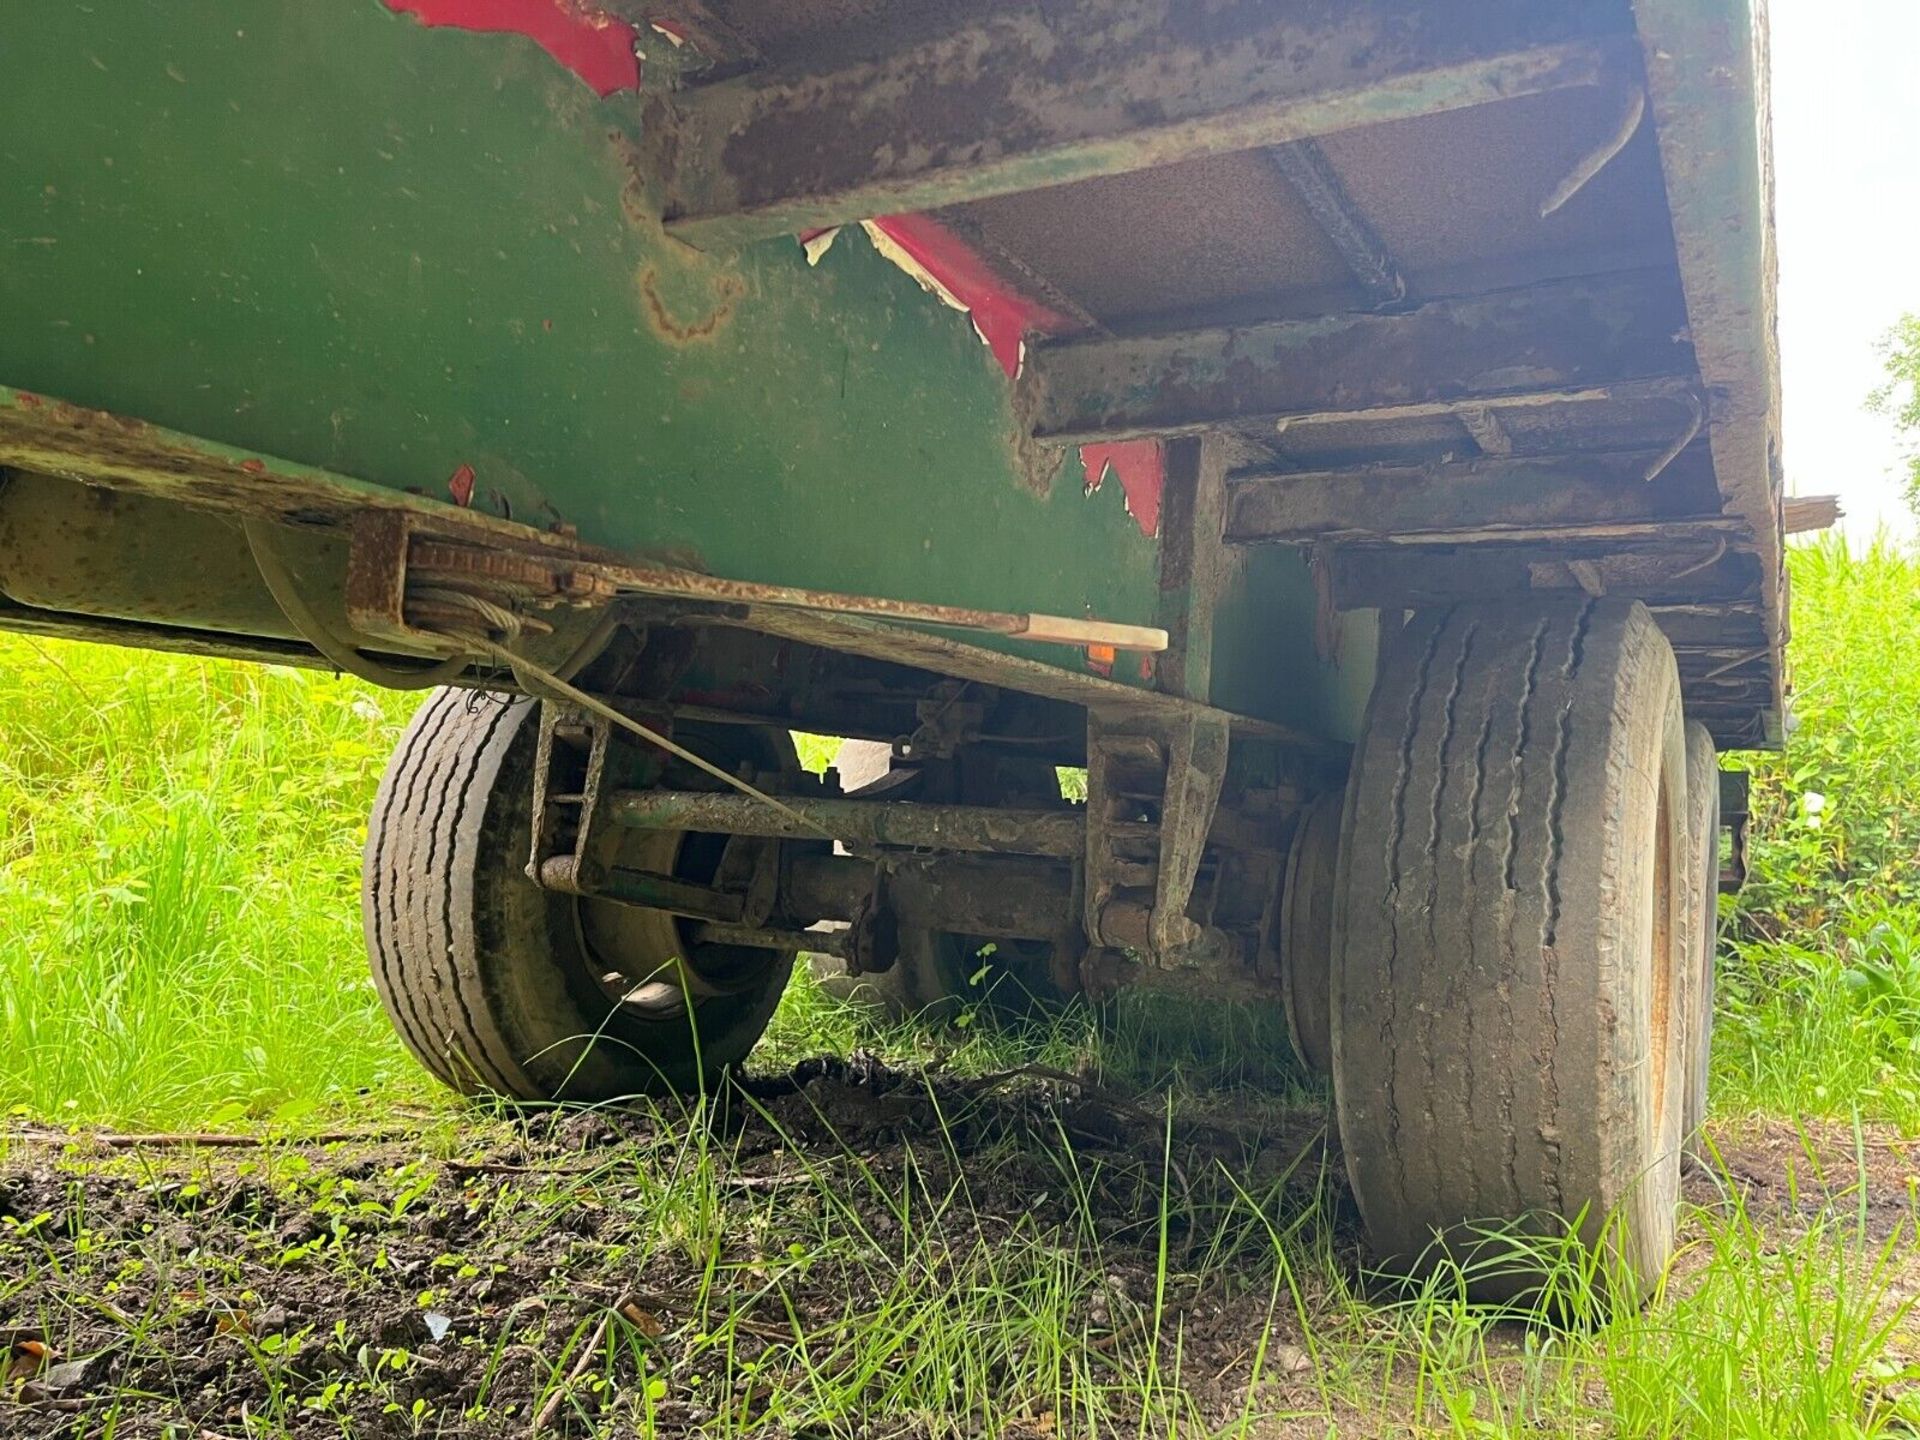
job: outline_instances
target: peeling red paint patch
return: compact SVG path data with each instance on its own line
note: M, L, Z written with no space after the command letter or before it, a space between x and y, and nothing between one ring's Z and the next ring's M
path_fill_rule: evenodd
M602 96L639 86L640 70L633 27L602 10L571 0L384 0L391 10L416 16L425 26L450 26L474 32L523 34Z
M1091 494L1100 488L1109 469L1122 486L1128 511L1146 537L1157 536L1165 474L1165 455L1163 442L1155 439L1137 439L1081 446L1086 493Z
M922 214L902 214L880 217L868 224L912 262L904 267L970 314L973 324L1005 373L1011 378L1019 373L1026 333L1056 334L1078 328L1074 320L1018 292L991 269L984 259L954 233Z
M447 484L448 490L456 505L465 508L470 506L475 486L476 474L472 466L463 463L452 473Z

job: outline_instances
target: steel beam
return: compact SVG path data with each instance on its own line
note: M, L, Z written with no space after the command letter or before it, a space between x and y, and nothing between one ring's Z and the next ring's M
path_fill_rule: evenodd
M1064 442L1153 434L1184 434L1251 420L1324 419L1527 403L1533 396L1603 398L1610 386L1648 382L1684 386L1695 373L1680 290L1671 271L1651 270L1572 280L1435 302L1398 314L1357 313L1146 337L1059 342L1034 348L1022 385L1035 435Z
M1275 165L1295 191L1314 220L1377 306L1396 306L1405 300L1408 286L1400 270L1366 216L1359 211L1316 140L1306 139L1275 147L1270 152Z
M1070 931L1077 926L1073 869L1066 863L1004 857L937 857L896 861L888 879L889 898L904 921L912 925L992 938L1050 938ZM850 919L872 890L873 865L850 857L800 853L785 867L779 901L782 912L796 923L811 923L819 919Z
M1651 449L1558 456L1485 459L1418 466L1386 466L1298 473L1254 472L1235 475L1229 488L1227 539L1231 542L1307 543L1319 540L1383 539L1396 543L1457 543L1465 540L1516 538L1523 532L1658 533L1663 526L1742 529L1738 519L1719 516L1711 458L1703 445L1684 452L1653 485L1642 479L1660 452Z
M1222 539L1226 501L1227 452L1223 437L1186 437L1168 444L1161 521L1159 623L1170 639L1157 667L1157 679L1161 690L1203 703L1211 698L1215 612L1230 569Z
M639 790L616 792L607 799L607 819L624 827L814 840L824 831L856 844L960 852L1077 858L1085 849L1085 821L1079 810L1032 810L833 798L783 797L784 813L742 794L689 791Z
M1778 506L1781 486L1781 385L1778 353L1766 5L1755 0L1632 0L1693 342L1709 397L1707 431L1728 510L1748 520L1759 556L1757 589L1765 604L1771 641L1777 652L1787 641L1786 588ZM1770 734L1778 731L1784 703L1784 668L1777 655L1770 668L1771 700L1763 723Z
M1288 142L1349 128L1601 81L1632 56L1619 7L1602 0L1541 4L1534 0L1317 0L1280 7L1264 0L1056 0L1048 5L998 8L938 34L888 42L870 26L845 62L828 68L775 68L654 99L645 123L668 231L696 244L734 243Z
M1726 549L1724 537L1707 537L1663 539L1637 550L1622 549L1619 540L1563 539L1551 542L1470 544L1413 548L1378 545L1340 547L1331 560L1334 602L1338 609L1413 609L1474 599L1523 599L1535 591L1585 588L1571 566L1584 566L1602 594L1644 600L1652 608L1674 603L1740 602L1757 594L1756 556Z

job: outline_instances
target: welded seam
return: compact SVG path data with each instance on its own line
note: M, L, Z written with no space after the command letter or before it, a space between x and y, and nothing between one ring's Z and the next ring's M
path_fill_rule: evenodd
M505 1095L517 1095L522 1088L509 1081L489 1042L475 1022L461 983L459 962L454 951L452 866L458 854L460 832L474 779L500 727L512 711L514 702L494 706L483 736L458 758L466 761L466 773L462 776L456 763L456 805L448 832L448 883L442 884L442 933L445 943L440 949L447 962L448 987L460 1012L466 1034L477 1053L469 1057L477 1063L483 1059ZM475 958L475 977L484 993L488 987ZM435 816L434 837L437 843L440 827L439 816ZM445 813L446 790L441 793L441 816ZM510 1068L519 1069L517 1062L508 1061Z
M419 999L408 980L404 929L400 902L404 893L404 855L396 853L391 858L391 870L382 875L388 924L381 949L383 969L394 1004L395 1020L427 1067L449 1084L455 1083L432 1039L432 1027L421 1012ZM407 753L395 761L397 780L404 780L404 793L397 782L394 793L403 839L411 840L417 832L415 802L419 784L426 768L423 759L430 755L454 708L451 697L443 695L430 702L439 706L438 713L419 718L410 736Z
M1574 627L1563 678L1568 690L1560 708L1551 777L1552 781L1548 811L1549 852L1546 873L1548 905L1542 935L1542 1000L1547 1027L1545 1069L1550 1107L1551 1154L1554 1162L1546 1175L1555 1213L1565 1213L1562 1173L1564 1137L1561 1130L1561 1102L1557 1063L1560 1052L1561 1033L1557 1002L1559 977L1557 931L1562 905L1559 873L1565 846L1564 815L1572 712L1576 702L1583 651L1596 602L1588 600L1582 607Z
M1389 1146L1394 1158L1398 1184L1399 1208L1404 1213L1408 1202L1406 1159L1401 1140L1400 1091L1401 1067L1398 1049L1399 853L1406 826L1406 794L1411 782L1412 755L1417 734L1420 705L1423 700L1442 631L1451 614L1450 610L1436 619L1410 694L1398 752L1386 865L1389 940L1384 991L1386 1011L1383 1041L1387 1067L1386 1096Z
M1449 771L1448 754L1457 725L1457 704L1479 622L1468 623L1442 706L1442 729L1435 748L1436 772L1430 798L1426 906L1427 952L1423 959L1429 975L1443 964L1438 933L1439 879L1442 862L1441 835L1443 809ZM1440 1005L1425 1007L1423 1053L1427 1078L1424 1097L1428 1153L1435 1186L1447 1172L1442 1163L1435 1099L1439 1079L1436 1055ZM1458 967L1444 979L1445 1009L1451 1012ZM1470 906L1471 894L1459 898ZM1470 1102L1466 1113L1471 1121Z

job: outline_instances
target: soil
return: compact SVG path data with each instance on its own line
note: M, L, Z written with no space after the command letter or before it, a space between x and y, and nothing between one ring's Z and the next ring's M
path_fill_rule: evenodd
M1311 1286L1353 1284L1362 1265L1358 1228L1318 1111L1230 1093L1166 1119L1163 1097L1121 1095L1043 1068L967 1080L899 1070L859 1055L805 1062L784 1076L736 1081L701 1121L659 1109L551 1110L425 1123L382 1137L248 1147L113 1144L97 1136L27 1136L0 1157L0 1345L8 1346L0 1433L12 1437L179 1434L185 1440L235 1440L251 1433L327 1436L631 1434L636 1393L657 1433L711 1433L723 1407L738 1429L863 1314L882 1315L888 1272L875 1251L911 1243L961 1275L1013 1242L1098 1240L1096 1282L1074 1301L1069 1323L1117 1367L1176 1366L1202 1424L1239 1415L1258 1362L1265 1400L1313 1399L1312 1364L1287 1304L1272 1308L1274 1268L1262 1227L1234 1194L1259 1195L1269 1220L1320 1227L1333 1263ZM1877 1236L1911 1216L1916 1154L1894 1135L1755 1123L1718 1137L1721 1167L1689 1174L1688 1199L1711 1206L1739 1185L1753 1214L1793 1227L1824 1213L1861 1214ZM975 1425L949 1415L943 1431L1046 1440L1066 1428L1035 1398L1008 1394L1006 1413ZM859 1414L857 1403L805 1433L905 1438L930 1433L925 1417ZM1177 1323L1155 1339L1141 1324L1161 1283ZM715 1376L715 1334L728 1336L730 1387L701 1394L700 1376ZM938 1304L957 1304L957 1289L928 1282Z
M876 1247L903 1241L899 1197L965 1196L917 1226L914 1243L961 1269L1012 1235L1070 1240L1092 1222L1105 1272L1075 1316L1117 1365L1145 1363L1142 1315L1154 1297L1165 1204L1170 1304L1182 1322L1163 1347L1203 1409L1224 1419L1241 1403L1272 1295L1189 1251L1220 1244L1220 1229L1200 1220L1231 1204L1230 1172L1252 1194L1271 1187L1282 1209L1322 1208L1350 1248L1358 1232L1322 1185L1324 1120L1315 1110L1258 1114L1178 1115L1169 1128L1159 1097L1125 1097L1044 1069L966 1080L900 1071L860 1055L803 1062L785 1076L734 1081L692 1144L686 1115L647 1109L547 1110L388 1138L250 1148L105 1144L97 1137L30 1136L0 1162L0 1277L0 1339L13 1345L9 1383L0 1389L0 1435L94 1436L110 1413L123 1434L242 1437L265 1416L295 1435L524 1435L571 1368L582 1336L615 1337L607 1397L615 1404L642 1385L638 1357L672 1383L651 1412L660 1434L711 1430L715 1403L759 1404L749 1386L701 1402L680 1381L712 1365L711 1334L728 1324L738 1344L791 1364L797 1338L826 1336L882 1297L884 1269L846 1246L788 1285L773 1278L792 1247L817 1245L839 1204ZM704 1148L713 1170L708 1188L725 1209L710 1256L665 1238L663 1176L688 1172ZM582 1380L549 1410L543 1434L595 1434L600 1401ZM833 1434L911 1436L927 1433L923 1421L848 1413L833 1418ZM1005 1436L1055 1434L1053 1417L1037 1409L1031 1422L992 1425ZM1063 1154L1086 1180L1085 1207L1063 1181ZM1294 1363L1284 1347L1267 1371L1284 1375ZM1241 1239L1263 1246L1249 1215Z

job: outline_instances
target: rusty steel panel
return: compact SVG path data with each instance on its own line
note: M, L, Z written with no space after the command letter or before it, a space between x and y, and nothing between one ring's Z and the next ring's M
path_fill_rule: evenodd
M1743 602L1757 593L1756 556L1729 549L1724 536L1705 535L1680 548L1663 543L1653 554L1621 550L1617 541L1566 540L1425 547L1379 545L1342 547L1332 562L1334 601L1342 609L1409 609L1450 605L1466 599L1510 598L1518 601L1535 592L1592 588L1603 594L1642 599L1652 608L1677 603Z
M1780 361L1778 353L1766 0L1632 0L1666 186L1674 240L1696 354L1710 402L1707 427L1719 480L1730 510L1746 519L1759 557L1759 588L1768 614L1771 638L1769 729L1777 729L1784 700L1784 668L1779 657L1788 633L1781 515Z
M1703 445L1688 449L1651 485L1643 477L1661 452L1637 450L1558 456L1494 457L1420 465L1399 465L1310 472L1265 472L1236 474L1231 485L1227 538L1234 543L1289 542L1379 537L1405 543L1449 536L1499 538L1502 531L1567 527L1635 529L1657 534L1663 525L1718 525L1735 532L1743 528L1737 517L1720 517L1711 458Z
M1415 406L1453 406L1650 380L1686 380L1695 372L1682 296L1672 273L1656 269L1545 284L1462 299L1431 302L1400 314L1355 313L1148 337L1057 342L1037 348L1023 386L1036 435L1067 442L1131 435L1191 433L1214 426L1293 416L1360 415Z
M638 146L639 95L624 89L604 98L532 38L437 26L377 2L318 6L287 0L173 0L161 7L38 6L22 43L0 48L0 90L11 102L0 186L0 382L76 403L67 434L50 422L0 463L165 491L167 499L299 513L317 488L305 466L369 482L326 503L336 515L372 504L571 528L581 541L644 562L800 589L833 589L976 609L1150 623L1157 595L1155 548L1112 489L1086 500L1064 453L1043 473L1026 463L1001 364L980 345L971 318L941 304L859 234L847 234L814 266L791 239L733 257L704 255L662 233ZM1077 670L1085 657L1010 635L981 643ZM672 46L650 35L641 84L668 86ZM224 443L177 449L157 429L115 431L111 414Z
M775 67L656 100L647 111L651 165L659 179L668 231L698 244L739 242L1287 142L1357 126L1601 81L1633 64L1624 11L1617 0L1581 0L1545 5L1529 0L1319 0L1279 7L1266 0L1064 0L991 12L941 34L884 47L884 38L838 68Z

